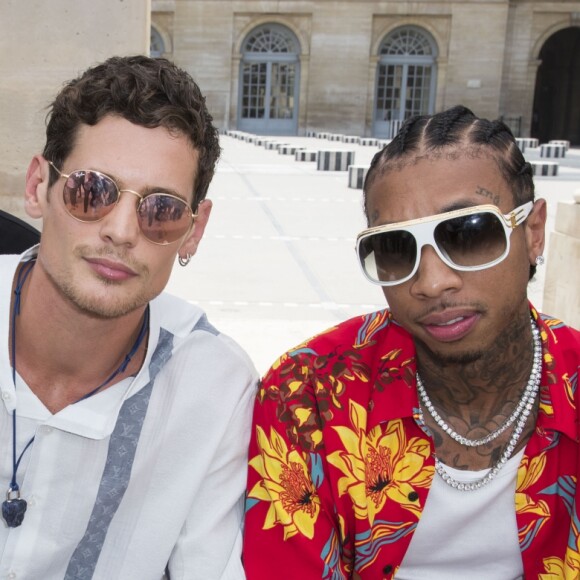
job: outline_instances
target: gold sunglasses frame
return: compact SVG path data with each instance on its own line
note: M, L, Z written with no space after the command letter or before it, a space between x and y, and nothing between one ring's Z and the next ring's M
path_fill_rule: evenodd
M191 222L186 232L176 240L165 242L157 242L149 238L144 232L139 221L139 229L146 240L153 244L163 246L175 243L186 236L191 230L194 224L195 220L198 216L184 199L175 195L162 192L152 192L146 195L143 195L133 190L127 189L121 189L112 177L102 172L91 169L78 169L66 174L59 170L53 162L49 160L48 162L53 169L57 172L60 178L67 179L76 173L85 172L90 172L103 177L111 181L114 185L118 193L117 198L110 210L101 217L93 220L84 220L70 213L65 201L65 207L69 215L74 219L82 223L95 223L101 221L110 213L114 210L120 199L122 193L127 192L136 196L139 200L136 209L137 214L140 207L144 200L152 195L163 195L177 200L183 203L190 213ZM63 201L64 199L66 183L63 189Z

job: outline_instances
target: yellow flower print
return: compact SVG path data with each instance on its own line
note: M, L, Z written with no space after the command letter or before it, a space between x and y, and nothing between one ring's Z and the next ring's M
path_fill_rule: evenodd
M580 523L577 514L575 512L572 518L571 533L571 537L566 551L563 569L563 574L559 577L568 580L578 580L580 577L580 540L579 527Z
M530 486L537 482L541 476L546 464L546 455L542 454L533 458L524 457L518 469L515 499L516 511L519 516L527 514L526 524L518 530L519 540L520 546L528 546L550 516L549 506L544 500L534 501L527 491Z
M262 529L269 529L277 525L283 525L285 540L299 533L312 540L314 533L314 527L320 511L320 501L308 470L305 458L296 450L289 450L287 444L275 429L271 428L269 438L261 427L257 427L257 439L260 453L248 462L260 475L261 479L249 492L248 497L271 503Z
M554 557L544 558L543 562L545 573L539 574L538 576L538 580L562 580L564 577L564 566L563 562L560 558Z
M575 409L574 396L574 386L571 381L567 372L561 376L564 383L568 402L571 407Z
M538 580L577 580L580 576L580 554L574 551L572 555L568 549L565 560L565 564L559 557L547 557L543 561L545 573L538 574Z
M576 550L568 549L566 553L565 559L564 572L560 578L564 578L567 580L578 580L580 577L580 553Z
M407 499L415 487L426 487L433 476L434 470L432 466L424 467L425 459L430 455L430 447L427 439L413 438L407 441L401 419L389 422L384 434L380 424L366 434L367 415L366 410L357 403L350 401L350 422L353 429L346 427L334 427L344 447L344 451L336 451L328 456L328 461L345 475L338 480L338 487L340 496L348 493L353 501L355 516L360 519L368 519L372 526L376 516L383 508L387 498L398 503L418 517L422 508L416 503Z
M524 457L518 469L515 500L516 506L516 511L521 514L526 513L532 513L542 517L546 517L550 515L547 503L541 500L536 503L532 499L526 492L529 487L538 481L545 467L546 461L546 455L542 454L533 458Z

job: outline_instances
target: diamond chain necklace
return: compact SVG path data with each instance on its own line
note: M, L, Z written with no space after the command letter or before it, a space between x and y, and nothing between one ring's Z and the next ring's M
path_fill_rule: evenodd
M534 358L531 373L526 387L518 404L514 410L504 423L498 428L484 437L479 439L471 439L459 434L449 425L443 420L436 410L426 391L418 372L416 378L418 392L420 396L423 407L428 411L439 427L453 439L463 445L470 447L475 447L487 444L497 438L511 425L517 420L526 408L532 408L535 396L533 392L535 379L537 375L541 375L541 342L539 336L539 331L535 324L531 321L532 330L534 345Z
M532 368L529 379L521 399L513 413L498 429L480 440L470 440L456 433L440 416L435 410L417 373L417 382L419 394L424 406L431 415L437 424L441 428L455 440L468 447L482 445L496 438L512 424L516 422L512 435L500 458L484 477L474 481L466 483L458 481L448 474L443 465L436 456L435 461L435 469L445 483L454 488L463 491L474 491L486 485L495 478L511 457L524 430L527 421L533 409L539 390L541 378L542 355L540 331L531 319L534 348ZM419 420L423 423L423 414L421 409Z

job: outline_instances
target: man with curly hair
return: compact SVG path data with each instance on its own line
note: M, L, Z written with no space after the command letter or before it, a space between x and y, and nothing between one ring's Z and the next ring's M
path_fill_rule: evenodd
M0 480L6 488L0 530L1 572L4 577L124 580L214 578L244 578L241 562L241 527L251 409L257 377L253 365L238 345L215 329L200 309L163 292L176 259L184 267L198 250L213 204L205 198L220 152L218 134L199 88L190 75L166 60L137 57L115 57L93 67L65 85L50 107L44 152L33 157L26 176L25 208L30 217L44 220L40 244L21 254L0 257L0 319L2 327L0 355L0 434L4 450L0 464Z

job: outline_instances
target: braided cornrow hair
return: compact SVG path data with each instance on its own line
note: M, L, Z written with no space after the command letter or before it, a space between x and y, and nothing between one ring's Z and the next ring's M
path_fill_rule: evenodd
M499 120L492 121L479 118L468 108L459 105L437 114L414 116L405 121L395 138L374 156L366 176L363 188L364 208L368 220L367 201L368 191L377 178L381 177L389 170L398 170L419 155L440 156L446 148L469 149L476 154L486 153L492 156L505 180L512 190L515 207L535 198L532 166L524 158L509 127ZM530 279L535 273L535 266L530 266Z

